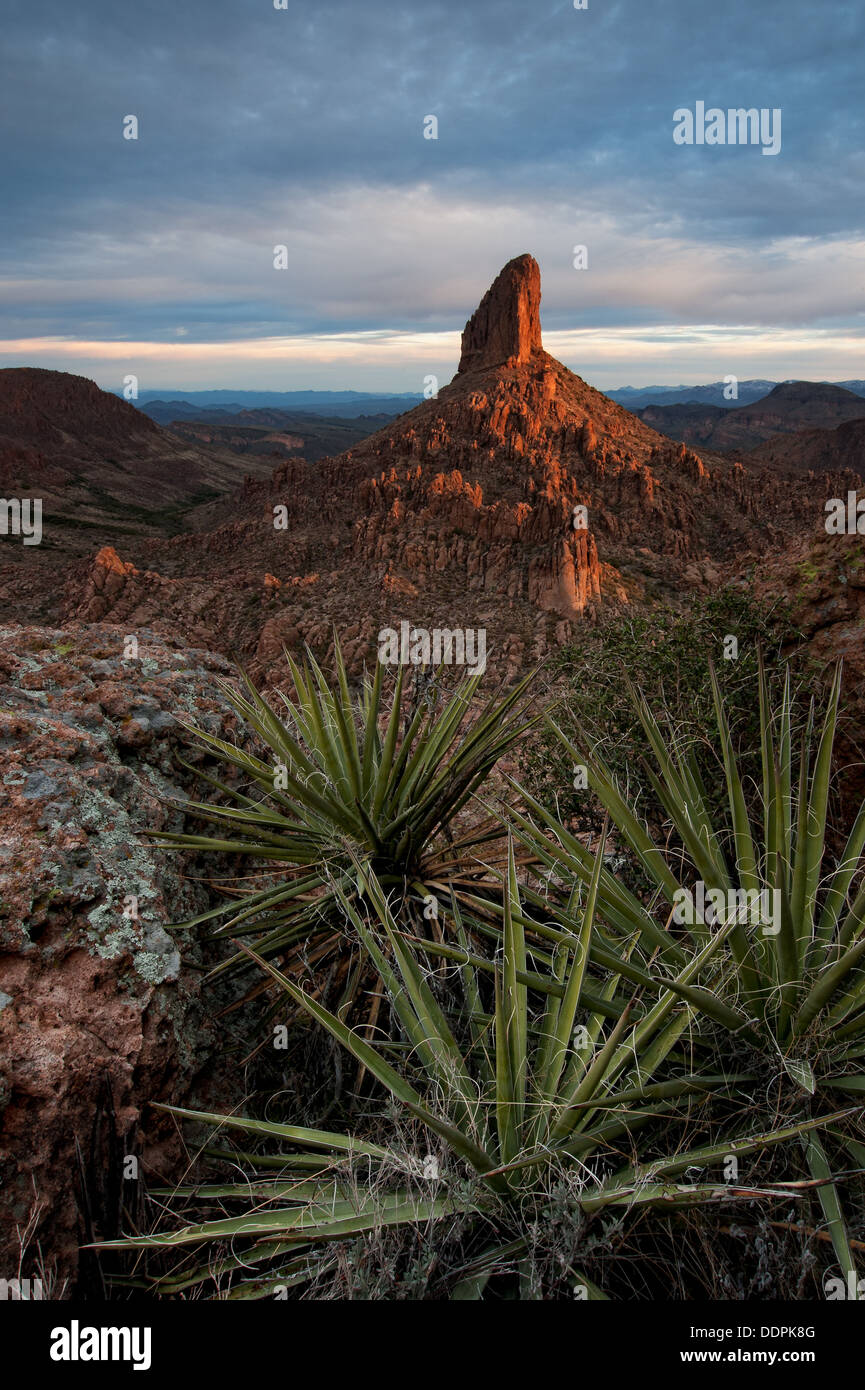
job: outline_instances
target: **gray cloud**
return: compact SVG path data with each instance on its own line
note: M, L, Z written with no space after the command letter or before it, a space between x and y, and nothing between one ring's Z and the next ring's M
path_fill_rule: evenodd
M440 0L419 5L292 0L284 13L263 0L149 0L143 4L13 0L7 7L0 121L0 173L6 193L0 221L5 339L63 334L79 338L211 342L350 329L450 329L459 326L501 261L526 249L538 254L545 274L545 324L556 327L698 322L860 327L865 306L856 252L865 219L861 57L865 15L858 3L742 0L703 9L686 0L591 0L583 13L564 1ZM708 105L782 108L783 153L768 160L756 148L678 148L672 141L673 110L701 100ZM574 242L589 244L591 271L580 278L569 265ZM123 141L120 121L130 112L140 119L140 140ZM290 248L291 270L272 269L272 246ZM439 140L421 138L427 113L439 119Z

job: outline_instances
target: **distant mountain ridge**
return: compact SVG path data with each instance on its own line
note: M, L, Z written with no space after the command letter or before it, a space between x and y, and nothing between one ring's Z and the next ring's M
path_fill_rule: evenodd
M232 415L247 409L269 408L345 417L382 414L398 415L424 400L421 393L301 390L297 391L255 391L226 389L188 392L168 387L141 391L135 405L162 424L169 418L165 412L171 408L174 412L170 419L203 418L202 411L223 410ZM781 382L765 379L742 379L737 384L737 398L728 400L723 393L729 389L723 381L694 385L654 385L643 387L624 386L602 392L610 399L632 411L650 406L700 403L733 409L754 403L766 396L778 386L790 384L795 378ZM816 383L836 386L865 398L865 380Z
M798 381L779 384L767 395L756 402L727 410L716 405L696 403L649 406L632 412L643 422L671 438L690 446L721 452L749 452L770 438L792 435L801 430L831 430L844 423L865 417L865 397L833 384Z
M674 386L623 387L604 392L609 398L631 410L638 410L652 405L667 406L682 404L699 403L718 406L724 409L733 409L752 404L768 395L779 385L791 385L796 379L788 379L781 383L762 379L738 380L736 399L725 398L724 392L729 389L723 381L693 386L680 385ZM835 386L865 398L865 380L849 380L841 382L822 382L814 384Z
M700 403L729 407L755 402L770 392L777 383L773 381L758 379L749 379L737 382L737 399L731 401L723 395L730 388L722 381L700 385L691 385L633 387L627 386L604 392L609 397L633 412L650 405L666 405Z
M174 409L173 419L192 418L187 412L219 408L232 415L246 409L275 408L292 411L300 409L330 416L347 417L384 414L397 416L423 400L422 392L367 392L350 390L334 391L305 390L289 391L260 391L224 389L186 392L172 388L142 390L133 404L153 418L152 407L157 406L161 412L159 419L164 422L166 409Z

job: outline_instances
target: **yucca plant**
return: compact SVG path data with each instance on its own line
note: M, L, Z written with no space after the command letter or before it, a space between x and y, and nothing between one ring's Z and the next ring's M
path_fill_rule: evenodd
M623 885L605 866L600 872L599 910L611 935L637 933L642 944L634 960L720 1030L722 1055L747 1056L749 1066L762 1056L764 1073L781 1065L813 1110L836 1104L839 1094L865 1095L862 1059L865 1054L865 859L865 806L859 810L839 859L834 863L826 847L832 752L840 694L841 669L836 670L814 755L813 703L795 748L789 671L779 706L772 710L762 660L758 677L762 786L749 800L715 672L711 673L729 814L719 823L709 815L707 795L691 747L679 745L653 714L642 695L632 690L634 709L655 762L642 767L673 832L664 845L655 843L596 749L576 744L551 724L569 758L588 769L589 785L614 823L620 846L627 846L649 886L642 898ZM514 784L526 811L514 810L511 818L523 846L545 864L560 889L594 881L598 858L519 785ZM854 1123L839 1130L834 1169L816 1136L805 1146L809 1171L819 1187L824 1216L845 1273L854 1267L840 1206L841 1172L862 1169L861 1109L856 1109ZM861 1210L863 1194L860 1176L856 1200Z
M288 996L318 1022L376 1078L402 1114L444 1152L444 1170L428 1170L421 1152L376 1134L376 1143L359 1136L175 1109L174 1115L279 1141L283 1150L240 1181L204 1184L158 1196L221 1206L220 1216L120 1242L127 1248L167 1251L191 1247L192 1259L151 1285L165 1296L216 1283L219 1297L249 1298L321 1284L339 1269L359 1266L351 1251L401 1227L439 1256L458 1230L460 1257L421 1296L478 1299L493 1291L519 1297L544 1297L543 1259L538 1254L564 1190L570 1217L571 1243L550 1253L568 1296L605 1297L580 1265L586 1254L605 1244L602 1219L660 1205L665 1210L791 1194L770 1185L736 1186L710 1176L725 1158L806 1137L839 1117L828 1116L729 1140L687 1145L708 1097L719 1094L734 1106L736 1088L752 1079L731 1071L693 1075L675 1054L693 1008L669 988L616 1009L614 1020L586 999L588 981L607 1006L618 998L621 975L591 964L602 858L599 854L575 933L561 932L550 969L540 968L527 938L512 846L504 879L501 950L494 959L479 959L456 921L460 1010L446 1009L436 996L435 977L394 916L383 886L367 864L354 866L378 921L375 931L338 883L333 890L378 971L402 1035L375 1047L258 954L249 952ZM250 1154L237 1154L236 1164L257 1163Z
M427 901L427 918L433 915L438 896L484 879L485 871L476 858L481 848L494 862L503 831L499 820L473 821L457 829L458 818L504 753L540 716L532 710L528 691L532 674L475 708L481 674L464 678L438 709L430 699L408 700L404 667L399 667L387 705L385 667L379 662L357 697L352 696L339 644L335 639L336 680L331 687L310 651L302 668L286 653L294 688L291 696L281 695L279 712L243 675L244 696L223 681L219 685L227 700L267 752L262 757L187 724L198 746L235 770L235 783L190 768L220 794L217 801L183 803L185 813L224 830L210 833L156 833L163 846L240 855L261 862L264 882L179 927L210 924L216 937L254 937L258 952L267 959L299 948L307 961L346 929L342 898L357 901L356 857L369 862L388 889L395 884ZM240 952L218 966L214 973L248 961Z

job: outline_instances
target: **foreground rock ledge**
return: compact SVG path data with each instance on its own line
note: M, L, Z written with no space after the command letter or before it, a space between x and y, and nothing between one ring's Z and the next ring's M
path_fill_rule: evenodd
M210 1020L215 1000L200 996L200 974L181 968L180 956L164 925L204 910L213 899L202 879L215 867L158 849L140 837L144 828L182 828L183 816L164 807L157 797L184 797L173 754L180 735L177 714L217 731L230 723L229 709L215 688L215 676L230 671L223 659L205 651L187 651L148 631L138 632L139 659L123 660L124 630L113 626L71 624L61 630L21 627L0 629L0 1026L0 1275L43 1278L44 1297L69 1297L79 1273L78 1243L83 1236L76 1143L80 1146L96 1232L106 1236L120 1199L134 1201L134 1187L120 1188L122 1156L137 1156L142 1177L170 1177L181 1152L173 1123L144 1108L151 1099L185 1103L194 1093L202 1103L214 1090L226 1098L220 1043Z

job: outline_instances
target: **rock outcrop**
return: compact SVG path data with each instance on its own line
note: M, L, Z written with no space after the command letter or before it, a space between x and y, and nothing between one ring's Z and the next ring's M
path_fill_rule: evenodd
M485 295L463 331L458 374L489 367L528 363L534 351L542 351L540 316L541 283L538 263L529 255L525 254L508 262Z
M405 621L429 629L486 629L490 669L506 676L534 661L608 608L710 588L813 526L813 481L692 449L663 437L548 355L540 337L540 269L529 255L506 264L466 325L459 371L439 393L334 459L283 462L267 480L248 479L234 495L210 503L194 516L196 531L173 540L117 542L115 561L82 564L70 578L65 613L78 619L152 625L188 641L239 654L256 675L279 681L285 674L281 650L308 643L327 660L336 626L355 672L375 654L377 632Z
M182 949L164 925L204 911L215 900L206 882L218 866L159 849L141 835L145 830L183 828L184 816L164 801L187 796L174 754L182 733L176 720L190 717L215 731L234 728L230 711L214 684L231 669L223 659L202 651L188 651L142 629L134 657L122 628L71 625L54 631L30 627L0 628L0 738L4 752L0 787L0 1032L0 1270L43 1280L45 1297L67 1297L79 1276L79 1244L91 1233L111 1237L121 1202L132 1212L143 1181L170 1178L181 1152L174 1126L144 1105L162 1099L182 1104L185 1097L238 1099L235 1080L223 1070L224 1042L213 1023L215 997L200 995L200 947L184 936Z

